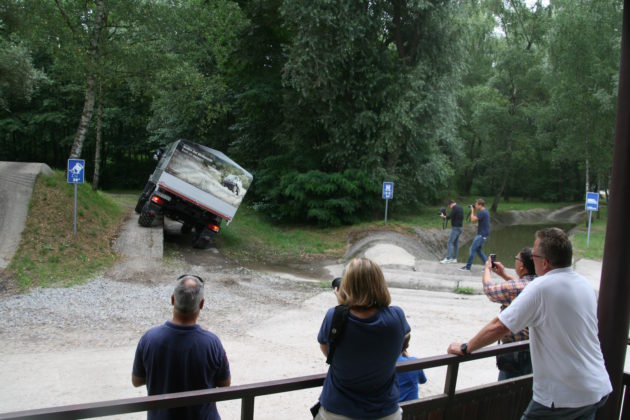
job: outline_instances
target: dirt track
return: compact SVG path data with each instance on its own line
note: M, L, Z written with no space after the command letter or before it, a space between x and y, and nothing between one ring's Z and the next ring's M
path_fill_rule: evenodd
M32 190L36 177L41 172L48 173L52 170L46 165L38 163L8 162L0 161L0 239L0 271L6 267L12 258L19 243L21 232L23 231Z

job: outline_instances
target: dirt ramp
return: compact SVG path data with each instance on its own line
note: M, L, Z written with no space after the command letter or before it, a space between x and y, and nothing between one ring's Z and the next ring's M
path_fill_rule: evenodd
M18 247L28 212L28 207L37 175L41 173L47 175L52 173L51 167L43 163L11 162L0 161L0 239L0 270L4 270L10 262Z

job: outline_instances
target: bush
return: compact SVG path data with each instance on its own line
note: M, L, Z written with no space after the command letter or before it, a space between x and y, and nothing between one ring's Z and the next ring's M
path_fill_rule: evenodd
M343 172L327 173L315 170L302 173L293 171L280 175L274 171L261 171L257 176L257 191L264 191L264 200L254 204L256 208L276 220L291 221L307 221L321 225L332 226L355 223L368 215L380 201L380 185L376 182L364 171L350 169Z

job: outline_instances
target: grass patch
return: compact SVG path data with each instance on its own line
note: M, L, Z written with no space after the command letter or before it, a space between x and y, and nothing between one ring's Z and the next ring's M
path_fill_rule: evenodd
M574 259L582 258L602 261L605 241L607 218L607 206L599 205L599 220L597 217L597 212L593 212L591 224L591 230L590 234L589 247L586 246L588 234L588 225L584 224L577 226L574 230L572 240L574 255Z
M230 257L243 261L265 261L271 263L297 261L308 261L317 258L340 258L344 255L349 238L357 239L370 232L386 230L412 235L415 228L425 228L442 229L442 220L439 216L440 205L429 206L412 213L402 213L390 211L387 224L384 223L384 207L383 218L350 226L331 228L320 228L302 225L282 226L270 221L263 215L242 204L235 216L234 220L229 226L223 225L222 230L217 239L217 244L223 253ZM499 208L500 212L512 210L528 210L538 208L562 208L572 203L563 203L528 202L519 198L513 198L508 202L502 201ZM458 201L464 208L465 215L468 211L466 207L477 198L465 197Z
M263 260L269 262L280 262L288 260L307 260L317 257L336 257L343 254L346 244L346 239L349 228L324 229L307 226L299 226L283 227L271 222L262 215L243 205L239 209L233 221L229 226L223 225L221 232L217 238L217 244L225 254L231 257L243 260Z
M467 295L471 295L475 294L475 292L473 288L467 287L456 287L453 293Z
M35 184L29 207L29 212L19 246L13 259L7 268L7 272L16 282L20 289L24 289L35 286L68 286L78 283L110 265L116 260L116 255L111 249L110 244L126 213L126 209L117 204L106 194L100 191L92 191L90 184L79 184L77 198L77 236L73 235L74 186L66 182L65 173L61 171L55 171L51 176L40 175Z

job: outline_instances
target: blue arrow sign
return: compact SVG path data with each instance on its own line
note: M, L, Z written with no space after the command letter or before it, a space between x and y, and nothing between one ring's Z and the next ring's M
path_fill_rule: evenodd
M85 165L85 161L82 159L68 159L67 174L67 182L73 184L84 183Z

